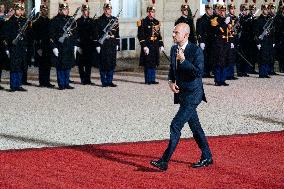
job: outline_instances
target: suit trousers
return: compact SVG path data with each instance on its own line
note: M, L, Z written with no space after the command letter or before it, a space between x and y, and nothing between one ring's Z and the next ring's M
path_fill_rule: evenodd
M205 134L200 124L196 109L198 105L194 105L187 103L185 103L183 98L181 101L180 107L177 113L173 119L170 126L170 140L168 146L163 155L161 159L162 161L167 162L169 161L171 157L174 152L177 145L180 139L181 133L182 128L183 128L185 123L187 122L193 134L193 136L196 142L201 150L202 153L201 158L202 159L212 158L212 156L207 139L206 140Z
M19 89L21 87L22 83L22 77L23 73L20 71L13 71L15 72L10 72L10 89Z

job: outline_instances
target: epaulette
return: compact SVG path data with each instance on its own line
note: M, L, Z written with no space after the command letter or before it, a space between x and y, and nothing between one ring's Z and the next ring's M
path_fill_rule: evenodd
M142 20L138 20L137 23L137 27L140 27L142 24Z
M211 26L215 27L216 26L219 24L217 20L218 18L219 17L214 17L214 18L210 20L211 24Z

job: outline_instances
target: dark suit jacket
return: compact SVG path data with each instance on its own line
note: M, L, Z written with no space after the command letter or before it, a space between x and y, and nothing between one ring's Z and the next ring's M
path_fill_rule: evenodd
M170 55L171 57L171 61L168 79L176 82L180 90L179 97L178 96L180 104L184 103L198 105L202 100L206 101L203 86L202 79L204 63L204 58L202 50L196 45L189 42L184 51L185 55L185 60L181 63L176 62L177 45L172 46Z

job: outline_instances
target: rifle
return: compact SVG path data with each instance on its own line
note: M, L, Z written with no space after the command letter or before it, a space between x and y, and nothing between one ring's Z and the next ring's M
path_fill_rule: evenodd
M122 11L122 9L121 9L116 17L112 18L109 22L105 27L103 30L104 33L98 41L101 44L103 44L105 39L108 39L110 37L110 33L112 29L116 27L118 24L118 20L119 16Z
M65 39L66 38L71 36L72 34L71 32L73 24L74 24L76 20L75 19L77 15L79 10L80 10L80 7L78 7L75 12L68 20L64 26L63 29L64 33L63 34L58 40L59 42L63 44Z
M263 27L263 31L262 33L258 38L261 40L263 40L265 36L267 36L270 32L271 28L272 29L274 21L275 16L272 17L267 21Z
M198 11L198 9L197 9L194 14L193 16L193 20L194 19Z
M20 29L16 37L12 42L13 45L17 45L17 44L19 40L23 40L23 36L25 32L28 27L29 24L33 19L35 11L35 7L34 7L28 17L26 21L22 27Z

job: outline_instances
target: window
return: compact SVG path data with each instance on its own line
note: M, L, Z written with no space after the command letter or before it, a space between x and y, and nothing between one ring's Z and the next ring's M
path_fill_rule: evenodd
M115 17L122 8L122 11L120 15L120 18L127 18L125 19L134 18L139 18L140 16L140 1L134 0L115 0L117 1L112 1L113 13L113 14Z
M135 38L133 37L127 37L125 38L121 38L121 49L120 49L121 51L130 50L135 50Z

